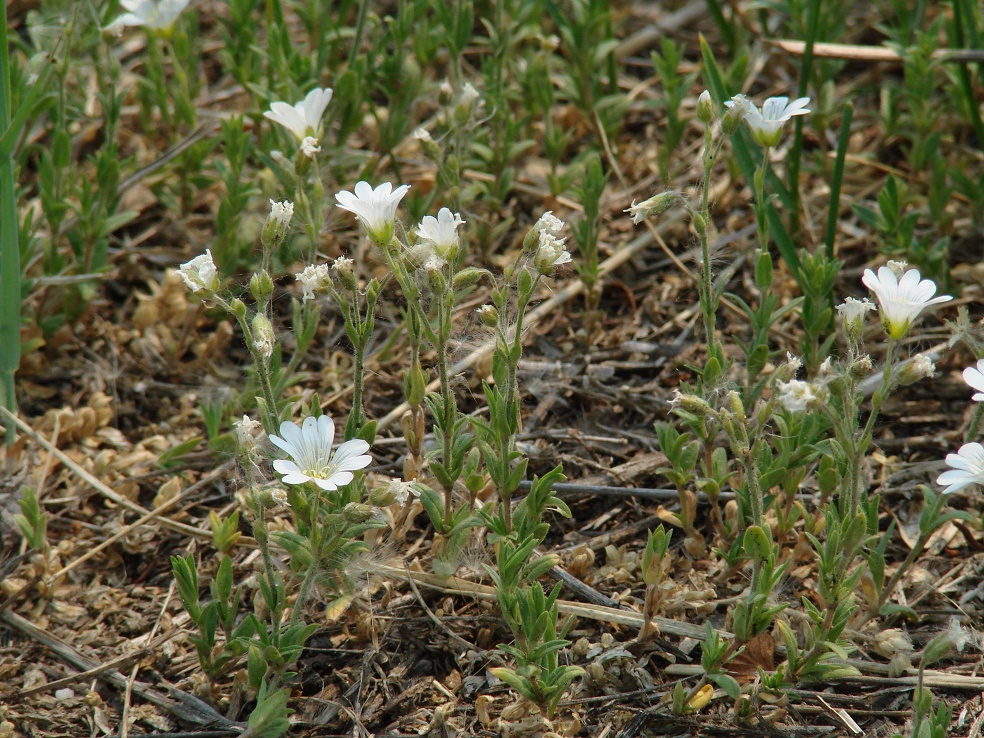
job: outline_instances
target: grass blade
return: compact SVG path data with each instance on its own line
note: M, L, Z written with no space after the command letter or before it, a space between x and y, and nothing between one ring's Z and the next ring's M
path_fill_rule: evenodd
M833 260L836 235L836 229L839 218L839 200L843 177L845 159L850 137L850 130L853 114L853 105L849 102L845 104L832 176L825 237L825 246L828 259Z
M794 123L794 135L787 166L787 180L792 202L792 207L789 212L789 231L795 235L799 230L800 211L799 178L801 165L804 116L796 116ZM817 37L820 0L810 0L807 12L805 49L801 59L798 97L805 97L808 91L814 56L814 46Z
M14 378L20 362L21 272L14 174L13 151L0 154L0 405L13 412L17 411L14 385ZM0 28L0 132L5 134L10 126L11 91L10 84L9 51L7 32L7 11L5 3ZM5 424L8 445L14 442L14 426L8 420Z

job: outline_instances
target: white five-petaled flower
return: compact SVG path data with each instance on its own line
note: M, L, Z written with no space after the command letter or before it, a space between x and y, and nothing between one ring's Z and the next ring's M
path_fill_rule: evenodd
M292 218L294 206L292 202L287 200L278 202L271 199L270 202L271 208L270 217L280 226L285 226L289 224Z
M175 23L181 12L189 5L189 0L121 0L120 5L127 12L116 20L126 26L141 26L155 30L162 30L169 29Z
M534 258L534 266L539 273L545 276L550 276L558 266L568 263L572 261L571 255L564 247L565 239L554 236L547 229L540 232L538 248Z
M304 100L292 106L285 102L279 101L271 103L270 110L264 112L264 117L281 125L290 130L300 143L309 137L317 137L320 133L321 121L324 111L332 98L333 90L329 88L316 88L307 94Z
M880 267L877 274L870 269L865 270L862 281L877 296L883 325L890 338L898 340L905 335L913 322L924 309L934 304L943 303L954 299L948 295L933 297L937 288L934 282L928 279L921 279L919 271L915 269L908 270L899 279L889 267Z
M332 491L350 483L354 479L353 471L365 468L373 461L367 453L370 444L360 439L354 439L343 443L332 453L335 431L334 424L330 417L323 415L319 417L307 417L300 426L291 422L283 422L280 427L280 436L270 435L271 442L290 456L292 460L278 459L273 462L274 470L281 474L283 483L297 485L313 482L323 490Z
M208 292L213 292L219 288L219 279L216 267L208 248L204 254L200 255L185 263L181 264L178 271L188 288L193 292L203 291Z
M355 192L342 191L335 194L338 206L355 214L362 223L370 239L379 246L384 247L389 245L393 237L395 226L396 209L402 199L410 189L410 185L402 185L394 189L391 183L385 182L373 189L369 182L361 181L355 185Z
M430 243L437 255L443 259L453 259L456 255L460 241L457 232L457 227L465 223L458 214L445 207L440 209L437 217L429 216L424 216L417 229L419 238Z
M984 401L984 359L980 359L977 363L976 367L968 367L963 372L964 381L973 389L977 391L972 398L975 401Z
M302 287L302 301L307 301L312 299L318 294L323 294L329 290L331 283L329 272L329 268L327 264L322 264L318 265L307 265L304 270L296 275L296 280L300 282Z
M778 382L777 385L780 393L779 400L786 409L792 412L797 412L805 410L810 403L816 399L813 386L810 383L794 379L787 382Z
M796 116L808 114L810 110L806 108L810 101L810 97L802 97L790 102L789 98L784 96L768 98L760 109L743 96L737 96L730 101L724 102L728 108L736 106L742 108L742 116L748 125L753 138L758 144L764 147L774 147L780 142L782 127L785 122Z
M957 491L973 484L984 484L984 446L976 442L963 444L956 454L947 454L946 463L951 469L942 473L937 480L937 484L947 485L942 494L947 494Z

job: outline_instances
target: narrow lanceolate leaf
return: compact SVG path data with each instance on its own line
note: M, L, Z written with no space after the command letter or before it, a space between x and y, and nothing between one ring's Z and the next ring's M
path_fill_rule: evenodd
M14 376L19 366L20 356L20 329L21 271L18 238L18 223L12 150L0 155L0 406L15 411ZM0 31L0 136L4 137L10 127L10 77L6 9L5 3ZM12 444L14 437L14 425L7 423L7 441Z

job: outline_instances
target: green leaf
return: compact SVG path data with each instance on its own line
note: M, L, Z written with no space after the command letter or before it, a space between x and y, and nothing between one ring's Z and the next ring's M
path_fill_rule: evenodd
M707 674L707 678L721 688L733 699L738 699L741 694L741 688L738 682L732 676L722 673L716 673L714 674Z

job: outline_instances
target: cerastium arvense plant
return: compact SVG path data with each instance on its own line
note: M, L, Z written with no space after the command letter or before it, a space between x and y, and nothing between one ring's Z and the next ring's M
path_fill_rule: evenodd
M879 528L879 497L868 493L867 461L883 405L894 391L934 374L933 363L925 356L899 357L900 344L923 309L952 299L935 295L936 285L898 261L865 273L863 280L879 304L849 296L839 307L842 357L827 356L808 380L796 379L803 363L792 354L765 373L777 351L772 345L772 326L799 304L795 300L783 306L772 290L773 269L766 184L771 151L782 142L783 122L808 112L809 99L769 98L760 109L741 94L725 102L727 110L719 120L711 95L705 91L697 102L697 116L705 125L704 175L697 207L689 210L702 254L699 294L707 348L704 366L695 368L699 381L697 388L682 386L673 403L681 430L669 423L658 428L659 441L670 465L663 472L678 487L681 505L676 522L687 537L686 550L700 551L706 542L694 525L696 498L691 488L703 489L713 503L712 530L719 553L731 567L750 566L750 584L729 612L730 639L709 627L702 658L703 677L689 693L679 685L673 697L674 710L692 710L705 699L702 688L709 680L729 693L742 715L753 709L739 682L728 671L729 662L774 628L785 648L785 661L761 679L761 690L777 695L801 682L825 682L858 672L846 660L855 647L847 631L873 618L890 618L909 609L892 603L892 594L935 530L949 520L969 515L943 509L944 494L984 480L984 454L977 443L969 443L946 459L953 470L942 474L943 495L926 488L918 541L906 561L887 578L885 552L895 527ZM758 236L757 247L751 254L759 303L755 309L736 295L728 295L748 317L751 337L743 347L744 366L726 363L716 331L721 295L714 291L708 237L711 226L707 195L713 166L727 138L736 134L743 121L761 150L751 185ZM816 594L801 598L806 627L784 613L793 603L779 597L799 529L813 546L818 568ZM665 191L629 209L636 219L660 215L683 200L679 193ZM878 368L864 342L865 317L877 309L886 335ZM807 509L797 494L809 475L815 479L822 503L815 513ZM737 498L722 517L716 501L722 486L730 479ZM818 335L811 346L831 348L834 342ZM663 547L657 536L651 538L646 553ZM653 610L652 589L647 591L647 610ZM967 381L973 386L978 377L970 368Z

